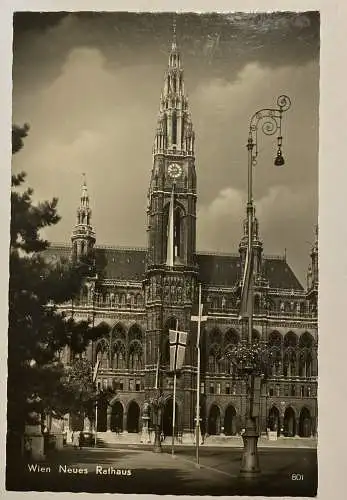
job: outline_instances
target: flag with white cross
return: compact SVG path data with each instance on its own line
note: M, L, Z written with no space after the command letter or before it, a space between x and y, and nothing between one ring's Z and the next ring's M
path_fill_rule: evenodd
M187 342L188 333L183 331L173 330L170 329L169 332L170 360L170 371L176 372L182 368L184 361L185 349Z

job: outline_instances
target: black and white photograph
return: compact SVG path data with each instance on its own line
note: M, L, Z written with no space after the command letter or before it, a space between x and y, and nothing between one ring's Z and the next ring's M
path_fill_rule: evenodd
M172 495L316 497L318 480L317 448L318 444L318 182L320 45L320 12L314 11L233 12L18 11L13 14L12 105L12 155L7 392L6 490Z

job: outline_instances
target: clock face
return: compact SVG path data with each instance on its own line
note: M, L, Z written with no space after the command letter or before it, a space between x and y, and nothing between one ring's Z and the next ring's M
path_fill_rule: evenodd
M179 164L175 163L173 163L168 166L168 172L170 176L171 177L175 179L180 177L182 173L182 168Z

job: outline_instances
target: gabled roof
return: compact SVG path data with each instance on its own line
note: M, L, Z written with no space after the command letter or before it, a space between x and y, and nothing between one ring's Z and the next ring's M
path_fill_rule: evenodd
M134 281L142 281L145 273L146 255L146 248L99 247L95 246L95 256L97 272L99 277L105 279L114 279ZM196 256L200 272L200 280L208 285L233 287L239 279L241 272L239 255L235 254L217 254L200 252ZM263 261L263 271L265 276L269 281L271 288L302 290L304 289L296 277L285 259L281 257L270 257L264 256ZM59 256L69 257L72 248L67 245L53 245L44 252L48 257Z

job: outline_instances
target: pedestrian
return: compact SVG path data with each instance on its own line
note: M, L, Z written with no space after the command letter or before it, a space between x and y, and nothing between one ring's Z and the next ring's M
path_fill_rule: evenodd
M72 438L72 443L75 449L79 448L80 442L79 432L75 431L73 431Z
M31 442L29 437L27 436L25 436L24 439L24 455L27 462L29 462L31 458Z

